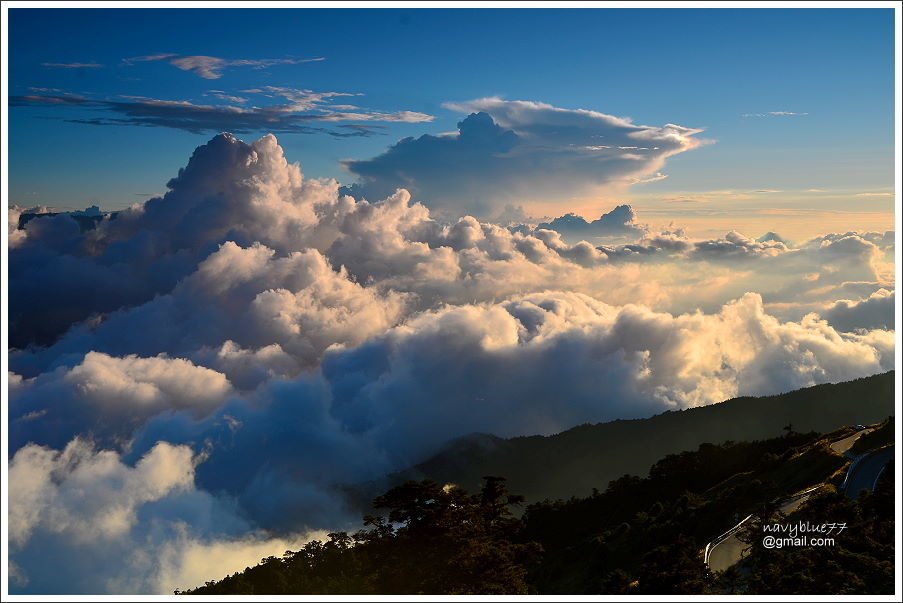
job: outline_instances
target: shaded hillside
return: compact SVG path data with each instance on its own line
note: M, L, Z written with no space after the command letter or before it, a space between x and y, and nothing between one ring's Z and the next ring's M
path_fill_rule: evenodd
M430 479L443 483L454 483L468 489L478 489L482 475L505 475L512 490L522 494L530 501L589 495L595 487L603 491L610 481L626 474L645 476L656 461L667 455L695 449L701 444L764 439L780 435L790 425L794 431L827 433L846 426L878 422L894 413L894 376L892 372L842 383L820 385L766 398L743 397L704 407L664 413L647 419L623 420L600 424L579 426L553 436L536 436L507 439L484 435L474 435L459 439L442 452L411 469L390 477L389 481L371 485L366 493L368 499L388 485L410 480Z

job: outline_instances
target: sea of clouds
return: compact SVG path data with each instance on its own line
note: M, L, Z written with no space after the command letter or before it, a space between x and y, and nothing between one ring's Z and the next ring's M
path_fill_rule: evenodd
M719 239L693 240L677 229L657 230L639 223L632 210L617 210L630 244L577 241L548 226L495 224L468 215L441 219L402 188L375 197L371 167L397 160L398 148L376 161L352 166L366 185L352 196L335 181L306 178L270 134L250 144L223 133L197 149L163 194L84 231L69 215L35 218L18 230L19 207L9 214L9 530L11 587L17 592L169 592L203 583L285 551L326 530L352 526L358 513L343 495L346 486L370 481L424 460L450 440L476 431L508 436L555 433L571 426L716 403L733 396L769 394L888 371L894 363L893 232L831 233L796 245L729 232ZM462 145L465 141L417 139L405 145ZM684 131L664 129L657 134L680 145ZM446 217L450 204L440 198L439 211ZM471 135L488 126L477 118Z

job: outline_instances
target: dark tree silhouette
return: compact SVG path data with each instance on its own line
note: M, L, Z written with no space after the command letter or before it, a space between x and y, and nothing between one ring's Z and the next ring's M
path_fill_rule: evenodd
M374 499L375 513L364 517L364 528L353 534L335 532L324 542L317 541L216 582L210 582L186 594L594 594L704 594L708 593L769 594L811 593L872 594L894 592L894 466L883 472L875 492L851 501L828 484L810 497L806 504L784 519L775 501L834 475L846 462L826 445L831 439L812 434L789 433L769 440L701 445L698 450L665 457L653 466L647 478L625 475L587 497L534 503L519 517L512 512L523 500L508 493L504 479L484 476L478 493L429 481L409 481ZM796 520L846 522L833 547L765 549L761 546L762 522ZM748 522L749 555L731 570L709 574L701 559L706 543L749 513L756 517Z

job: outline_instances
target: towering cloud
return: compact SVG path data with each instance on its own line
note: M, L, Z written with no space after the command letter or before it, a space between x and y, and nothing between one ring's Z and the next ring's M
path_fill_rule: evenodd
M620 192L637 180L658 173L668 157L697 147L703 142L695 137L701 130L669 124L659 127L636 125L629 120L594 111L565 109L530 101L508 101L498 98L485 98L467 102L446 104L447 108L470 115L459 123L457 133L403 139L379 156L369 160L349 161L344 164L361 182L351 189L355 195L377 200L403 186L425 204L445 216L473 215L484 218L498 216L507 205L541 201L547 206L596 194L604 190Z
M894 366L892 233L836 233L795 245L771 237L760 241L734 231L708 241L642 227L631 209L623 206L564 238L565 220L516 230L469 215L448 219L427 206L426 189L397 190L375 177L364 185L388 186L386 196L343 196L336 181L310 179L287 160L273 135L248 144L223 134L198 149L162 195L83 231L71 216L39 217L10 232L10 471L10 525L13 586L23 592L165 592L213 577L301 543L313 530L342 528L357 514L347 488L417 463L455 437L478 431L507 436L556 432L574 425L715 403L735 395L765 394L881 372ZM591 150L566 151L569 140L589 144L584 127L620 146L647 146L648 155L626 160L624 148L611 153L612 166L635 162L653 170L668 154L693 147L693 133L673 126L648 128L599 114L489 99L471 108L492 112L466 119L460 135L403 142L385 155L401 162L402 146L416 183L455 187L454 169L473 169L491 207L506 198L477 164L456 163L460 144L490 163L515 171L554 148L581 156ZM617 230L630 242L581 240ZM420 154L449 160L421 171ZM42 556L51 546L60 560L50 572ZM616 170L593 182L614 181Z
M536 228L556 231L566 238L574 242L585 240L593 241L604 238L630 238L634 239L645 234L643 228L636 223L636 216L632 207L628 205L619 205L609 212L604 214L599 218L590 222L573 213L561 216L547 223L540 223Z

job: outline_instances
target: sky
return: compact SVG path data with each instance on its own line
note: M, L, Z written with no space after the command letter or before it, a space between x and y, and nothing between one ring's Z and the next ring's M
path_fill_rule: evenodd
M749 225L750 235L783 227L788 236L810 236L813 210L826 222L860 224L864 228L891 228L893 201L893 22L891 10L396 10L10 10L10 204L80 208L93 204L115 210L162 193L184 154L223 129L252 140L274 128L266 121L239 124L225 115L202 123L128 116L154 100L217 107L255 107L311 100L309 92L350 94L320 99L320 107L354 105L355 111L330 110L335 121L305 122L304 132L276 132L291 161L299 161L307 176L335 178L349 186L361 180L344 162L372 159L404 137L452 132L469 111L465 102L485 98L537 102L568 110L586 109L654 126L673 124L698 130L704 144L672 156L641 185L583 188L578 181L592 176L561 173L559 203L527 198L513 186L505 203L526 208L526 217L540 218L572 211L590 218L628 201L651 223L671 222L712 234L731 221ZM193 57L215 57L221 66L208 71Z
M9 23L9 192L6 233L8 534L10 592L25 594L166 594L217 579L334 531L359 529L362 509L350 493L418 464L469 433L511 437L558 433L580 424L630 419L879 374L894 368L896 295L893 166L893 14L889 11L662 11L132 10L12 11ZM21 219L28 207L77 209L94 204L119 213L93 221L64 211Z

